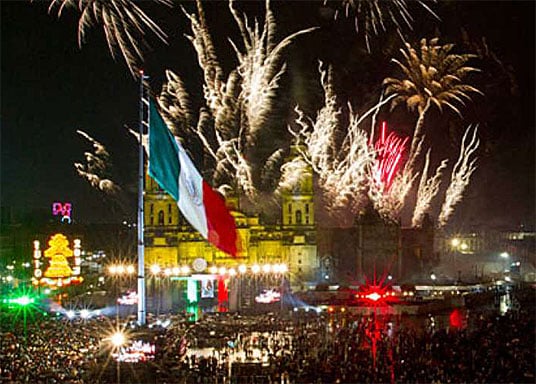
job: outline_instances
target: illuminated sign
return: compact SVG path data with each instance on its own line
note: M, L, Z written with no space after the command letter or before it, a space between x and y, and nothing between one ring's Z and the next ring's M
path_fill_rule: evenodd
M71 218L72 204L70 203L66 203L54 202L52 206L52 214L55 216L59 216L61 217L61 221L64 222L71 223Z
M48 242L49 248L44 251L44 259L42 259L43 254L40 248L40 244L37 240L33 242L34 248L33 254L34 272L32 280L35 285L40 284L59 287L75 283L80 283L84 279L80 276L81 254L81 243L79 239L74 239L74 249L69 248L69 242L64 234L55 234ZM71 263L68 259L72 259Z

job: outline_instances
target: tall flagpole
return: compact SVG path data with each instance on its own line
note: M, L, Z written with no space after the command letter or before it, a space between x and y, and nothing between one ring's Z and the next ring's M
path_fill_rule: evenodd
M146 325L146 308L144 250L144 203L143 199L144 189L144 149L143 145L144 129L144 104L148 104L146 100L144 100L144 80L148 78L144 74L143 70L140 70L140 86L139 90L140 94L139 113L139 145L138 190L138 216L137 220L138 236L137 242L138 260L138 310L137 317L139 325Z

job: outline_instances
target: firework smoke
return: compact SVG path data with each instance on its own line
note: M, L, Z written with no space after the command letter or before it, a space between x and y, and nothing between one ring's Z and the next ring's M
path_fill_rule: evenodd
M473 128L470 124L467 128L462 139L459 156L458 160L454 166L451 175L451 180L446 192L445 200L441 208L438 220L440 227L444 227L454 210L454 206L462 199L463 193L470 181L470 177L476 168L476 162L477 158L471 158L475 151L478 149L480 142L477 136L478 124ZM471 138L467 144L467 141L471 130L473 131Z
M136 76L139 65L143 60L142 50L147 47L145 36L148 31L152 32L159 39L166 43L167 37L163 31L134 1L128 0L52 0L49 9L50 14L56 10L59 18L65 8L77 8L81 14L78 25L78 35L79 47L84 43L87 31L91 27L97 24L102 24L108 47L111 54L115 59L118 54L122 55L132 75ZM153 0L156 4L172 5L171 0Z
M109 154L104 146L86 133L78 129L77 132L79 134L91 143L94 149L94 153L88 152L84 153L86 161L86 164L76 163L74 165L78 174L89 182L91 186L105 193L114 194L119 192L120 188L112 181L109 179L101 177L106 172L109 156Z

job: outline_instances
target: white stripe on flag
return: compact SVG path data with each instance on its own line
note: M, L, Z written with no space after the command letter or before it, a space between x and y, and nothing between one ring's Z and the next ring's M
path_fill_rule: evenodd
M179 150L180 172L178 180L179 188L179 195L178 206L184 216L190 223L203 237L208 238L208 228L205 207L203 203L203 180L193 163L178 140L176 140Z

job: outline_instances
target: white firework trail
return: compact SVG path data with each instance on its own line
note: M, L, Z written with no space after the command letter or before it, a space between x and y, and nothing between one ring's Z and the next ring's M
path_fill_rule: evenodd
M480 142L477 136L478 125L474 126L469 125L466 130L462 139L459 157L452 170L450 183L447 189L444 202L442 206L438 219L439 227L444 227L454 210L454 206L463 199L463 194L470 181L471 176L476 168L476 162L477 158L472 158L474 152L478 149ZM468 143L466 142L472 129L472 135Z
M424 9L438 20L441 20L425 2L420 0L409 2L406 0L396 0L392 1L378 0L341 0L340 3L345 13L345 17L349 17L351 9L355 15L355 28L357 32L363 31L366 46L368 51L371 52L370 39L372 35L379 35L381 31L386 32L388 24L393 24L398 31L402 31L404 26L411 30L413 29L413 17L407 4L414 3L421 5ZM339 12L336 11L334 18L338 18ZM324 4L328 3L328 0L324 0Z
M375 209L383 218L393 222L398 222L400 219L400 212L404 206L406 197L410 191L414 181L417 176L407 172L403 171L395 176L390 186L387 190L382 183L380 184L372 182L369 185L368 195Z
M104 146L100 143L94 139L82 130L77 130L76 132L90 142L95 150L95 156L106 158L108 158L109 154Z
M240 16L234 7L234 1L230 0L229 7L231 12L240 29L244 51L242 52L233 41L230 41L234 49L239 63L237 70L241 78L241 98L245 103L244 107L248 125L247 137L250 144L254 141L255 135L262 127L266 120L267 116L273 107L272 102L276 95L276 91L279 87L279 81L285 70L285 66L280 64L282 51L298 36L311 32L318 28L311 28L298 31L288 36L276 44L275 40L275 21L269 5L269 0L266 1L266 10L264 26L261 32L260 24L255 20L253 28L249 26L248 18Z
M269 6L269 1L266 1L266 15L263 29L256 21L251 28L246 17L239 16L231 0L229 8L240 30L244 49L240 50L235 43L231 42L238 61L237 67L226 77L218 61L206 21L201 1L197 1L197 16L183 10L190 21L192 33L188 38L191 42L198 56L198 61L204 76L203 91L207 109L201 109L199 122L194 129L208 155L215 165L211 180L214 185L231 184L243 190L249 199L255 199L258 189L254 182L250 151L255 148L257 137L273 107L273 99L279 86L278 82L285 68L284 64L280 63L282 51L298 36L314 29L301 30L286 37L277 44L275 40L275 22ZM261 159L261 182L263 173L269 174L274 167L274 162L281 158L273 154L266 159ZM177 79L167 79L171 84ZM176 108L183 108L178 102Z
M241 188L251 198L256 195L249 164L244 159L242 146L243 132L239 124L239 76L233 70L225 82L223 72L219 64L206 22L204 12L200 1L197 1L198 17L183 10L191 22L192 35L188 37L197 53L199 64L203 72L204 78L203 88L205 101L208 110L202 108L198 123L194 130L201 141L206 153L211 157L215 165L214 171L210 178L213 184L219 184L221 179L226 184L226 177L231 179L231 183Z
M339 208L350 202L350 208L354 214L363 206L364 194L368 186L369 176L369 170L375 158L374 150L369 144L369 138L367 132L359 127L367 113L371 113L373 109L369 110L365 115L361 116L353 112L350 107L350 122L348 128L348 132L340 148L341 152L334 160L334 172L326 175L324 185L328 192L334 200L334 207Z
M325 121L336 122L339 111L328 108L321 110L315 122L309 121L297 107L298 116L296 123L303 128L297 132L290 130L297 140L298 145L303 142L305 149L299 149L305 162L318 174L319 184L323 192L328 208L333 210L350 205L352 210L356 211L362 204L362 194L366 186L367 170L374 158L374 150L369 146L367 133L358 127L362 119L350 109L350 120L347 134L340 146L336 147L335 138L335 126L329 127L318 122ZM328 110L332 112L331 116L325 115ZM330 133L323 136L322 132Z
M101 143L94 139L86 133L80 130L77 130L78 133L91 143L94 149L94 153L86 152L84 153L86 161L86 164L78 163L73 163L78 174L89 182L91 186L106 193L116 194L120 189L112 180L102 177L101 174L105 172L108 164L109 153Z
M102 24L107 44L112 57L116 58L118 54L122 55L132 75L136 76L140 64L143 60L143 49L148 46L145 37L148 31L152 32L160 41L167 42L167 37L163 30L133 1L129 0L52 0L49 7L49 13L56 11L59 18L65 8L76 8L81 14L78 24L78 40L80 48L85 41L87 30L97 24ZM154 3L171 6L173 1L167 0L153 0Z
M166 123L174 135L183 137L192 133L192 128L193 114L191 108L190 98L183 83L182 79L171 70L165 70L166 81L163 85L162 90L158 99L161 114Z
M266 162L261 176L263 180L263 184L267 185L275 180L279 179L276 174L277 170L276 168L280 163L284 153L284 149L280 148L271 154L268 158ZM275 192L277 195L277 186ZM282 171L282 169L279 170Z
M275 192L276 196L280 194L284 191L292 190L294 186L298 185L304 177L311 175L311 166L304 160L302 156L297 156L288 161L281 166L281 176L278 187Z
M215 116L218 110L224 108L225 83L223 71L218 61L213 43L206 23L204 11L202 7L201 1L197 0L198 18L193 14L189 14L183 7L183 11L190 21L192 35L186 36L192 44L197 54L199 65L203 71L204 79L203 90L206 103L212 114Z
M392 95L383 101L382 97L378 103L361 116L353 111L349 105L349 123L345 130L346 134L340 145L337 141L337 135L340 130L340 112L333 89L331 68L324 69L320 62L319 69L321 77L321 83L325 96L325 105L318 111L316 120L309 119L297 106L295 110L298 115L296 122L300 128L297 132L289 128L290 132L295 136L299 151L304 159L318 176L319 185L323 192L328 209L334 211L348 206L354 214L366 204L366 193L371 183L371 171L376 155L367 133L361 126L364 120L375 113L395 96ZM301 143L305 149L301 149Z
M315 121L307 118L303 112L297 106L294 111L299 115L295 122L301 127L301 131L296 133L289 129L292 134L297 138L298 149L301 150L299 144L303 140L306 147L307 151L303 153L304 157L312 166L314 171L320 175L326 174L332 166L332 160L336 155L336 151L335 134L340 123L339 118L341 111L337 104L336 96L333 91L333 85L332 70L329 66L327 70L322 68L322 62L319 62L320 81L325 95L325 105L319 110Z
M449 160L444 159L436 169L434 176L428 178L428 171L430 160L430 150L428 150L425 159L425 163L422 172L417 194L417 199L412 218L412 227L421 227L425 213L429 211L431 202L438 192L441 181L443 168L445 169Z

